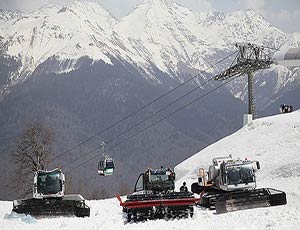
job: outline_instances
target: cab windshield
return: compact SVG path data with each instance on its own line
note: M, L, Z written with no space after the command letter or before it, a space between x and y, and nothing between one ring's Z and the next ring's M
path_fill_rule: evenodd
M37 183L37 191L38 193L47 194L55 194L61 191L62 189L62 182L60 179L60 177L61 173L57 171L49 173L40 173L38 174Z
M153 171L155 170L151 171L150 172L150 182L163 181L167 181L169 180L169 176L166 171L161 170Z
M112 168L113 169L114 168L114 164L113 161L109 160L111 161L107 161L106 164L106 168Z
M254 177L252 165L237 165L233 166L228 166L227 169L228 180L228 184L240 184L244 183L247 184L253 182L254 182Z

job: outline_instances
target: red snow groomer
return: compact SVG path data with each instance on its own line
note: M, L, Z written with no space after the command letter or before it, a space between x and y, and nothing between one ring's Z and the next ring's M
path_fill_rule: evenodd
M199 198L195 198L192 192L175 192L175 173L169 168L165 169L161 168L156 170L152 169L147 169L145 173L141 173L135 185L134 193L127 196L127 200L123 202L119 196L117 196L121 206L123 207L123 212L127 214L127 221L130 222L131 220L138 221L148 219L173 218L192 217L194 213L194 204L199 201Z

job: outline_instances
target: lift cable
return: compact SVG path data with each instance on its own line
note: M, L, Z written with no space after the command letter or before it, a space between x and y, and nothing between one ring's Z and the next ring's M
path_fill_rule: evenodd
M190 82L196 78L202 73L210 69L212 67L210 67L203 70L199 73L190 78L186 81L182 83L168 91L159 96L145 105L133 112L127 115L116 122L112 124L95 134L83 141L77 144L58 155L54 158L51 160L53 161L61 157L67 153L73 150L81 145L86 143L87 142L102 134L112 128L113 128L124 121L153 104L161 99L166 96L173 92L182 86ZM216 65L224 61L234 55L238 53L238 51L235 52L230 54L216 62L214 65Z
M137 136L147 130L153 127L162 121L178 112L191 105L207 96L233 80L237 78L243 74L241 74L229 79L230 80L224 82L218 86L202 95L195 99L184 105L172 112L166 115L143 129L139 131L135 134L128 137L111 147L110 147L108 151L110 151L120 145ZM82 166L92 160L99 156L98 155L97 153L96 155L94 155L90 158L82 162L76 166L72 167L68 170L64 173L68 173ZM89 155L99 149L98 147L94 149L77 158L63 166L64 167L65 167L78 160ZM28 183L21 187L23 187L24 188L31 184L29 183ZM16 186L11 189L16 189L19 185ZM7 197L8 193L3 197Z
M213 92L217 90L226 84L227 84L241 75L238 75L221 84L220 85L204 94L188 103L174 111L166 115L150 125L143 129L139 131L135 134L128 137L124 139L118 143L109 148L108 151L110 151L118 146L131 139L137 136L143 132L153 127L159 123L160 122L171 116L189 106L198 101L202 99ZM66 171L66 173L78 168L90 161L98 157L98 154L94 156L76 166L71 168L70 170ZM94 149L87 154L85 156L97 150L99 148L95 148L97 149Z
M110 125L99 132L95 134L83 141L66 150L49 161L49 163L52 162L68 153L69 152L86 143L105 132L121 123L137 113L143 110L156 102L174 91L180 87L190 82L196 78L202 73L213 67L209 67L197 74L190 78L186 81L182 83L170 90L151 101L137 110L127 115L116 122ZM238 51L237 51L230 54L213 64L216 65L224 61L234 55L238 53ZM12 185L17 182L15 179L14 181L9 183L5 185L0 188L0 193L4 189Z
M129 132L135 128L139 126L152 118L159 113L173 105L185 97L189 95L200 88L207 84L211 81L215 79L214 78L213 76L212 78L210 78L204 82L200 84L191 90L175 100L167 105L163 107L156 112L147 117L143 120L137 123L131 127L122 132L116 136L112 138L108 141L105 143L109 144L114 141L116 140L123 135ZM75 159L67 163L68 164L63 165L63 167L66 167L73 163L81 158L82 157L79 157ZM85 155L88 155L97 150L99 148L96 148L86 153ZM114 146L113 148L116 147L118 146ZM112 148L109 148L110 151ZM235 60L237 57L236 55Z
M135 128L139 126L149 120L156 115L182 99L183 98L190 94L214 79L212 78L210 78L210 79L204 82L200 85L199 85L187 93L180 97L175 100L167 105L163 107L156 112L147 117L143 120L139 122L127 129L120 133L116 136L112 138L108 141L105 143L109 144L117 139L123 135L129 132ZM62 167L66 167L71 164L80 159L80 157L77 158L69 162ZM95 149L94 149L85 154L86 155L90 154L90 153L95 151L97 148Z

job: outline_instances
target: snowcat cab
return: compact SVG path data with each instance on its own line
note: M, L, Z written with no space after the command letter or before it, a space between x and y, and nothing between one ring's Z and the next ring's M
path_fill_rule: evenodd
M256 184L255 172L259 169L260 166L258 161L243 160L237 159L239 160L233 160L223 161L219 166L215 168L219 174L215 180L215 185L221 189L221 190L228 191L241 190L255 188Z
M65 195L65 178L64 174L61 169L56 168L56 169L48 171L46 170L39 170L34 173L33 190L33 197L29 198L14 200L13 203L13 211L17 213L27 214L31 215L35 217L54 216L70 216L83 217L90 216L90 208L85 204L85 200L82 195L78 194Z
M241 159L233 160L231 156L227 157L219 157L213 159L213 164L209 168L208 172L206 174L204 169L202 167L199 171L198 179L198 183L194 183L192 186L192 191L196 193L201 193L203 189L207 189L208 187L215 188L225 191L229 191L249 189L256 187L256 181L255 172L260 169L260 165L258 161L242 160Z
M154 193L159 193L163 192L165 193L169 192L174 191L175 185L175 173L170 169L169 168L165 169L162 168L160 169L155 170L148 168L145 173L140 174L135 186L134 192L138 192L145 191L143 192L148 193L150 192L156 194Z
M260 165L258 161L252 161L247 159L243 160L239 159L232 159L231 155L228 157L222 157L214 158L212 164L206 174L203 168L199 169L198 182L192 184L191 189L194 193L200 194L201 198L201 205L208 208L216 209L217 213L221 213L251 208L264 207L279 205L283 205L287 203L286 199L286 195L283 191L267 188L256 189L256 177L255 175L256 171L260 169Z
M114 170L114 162L112 158L107 155L104 158L99 161L98 166L98 174L102 176L108 176L113 174Z
M39 199L47 198L52 197L63 197L65 188L64 190L65 177L61 169L55 168L57 169L55 169L51 171L40 170L36 172L35 171L34 178L33 197Z

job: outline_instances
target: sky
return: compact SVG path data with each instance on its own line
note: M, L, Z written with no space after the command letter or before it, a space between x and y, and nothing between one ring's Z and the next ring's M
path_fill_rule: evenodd
M200 11L204 12L210 10L226 12L230 12L242 9L248 9L250 8L255 10L262 14L267 20L285 32L291 33L292 32L300 32L300 0L172 0L196 12ZM13 10L15 9L24 12L29 12L48 4L67 5L77 0L0 0L0 8ZM100 3L107 9L117 18L121 18L125 16L138 4L144 0L89 0L91 1L95 1Z

